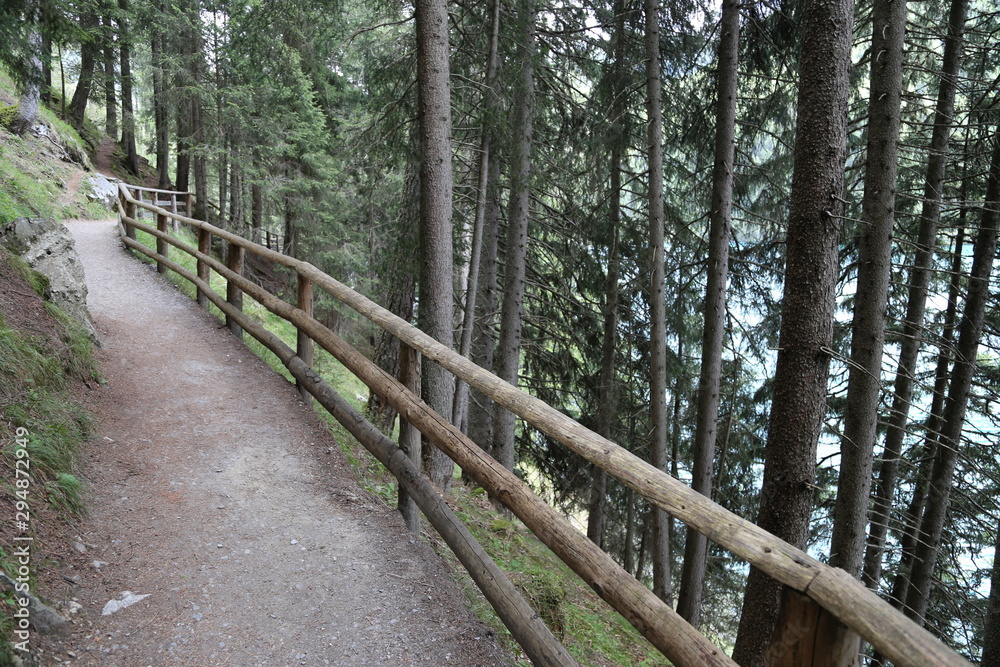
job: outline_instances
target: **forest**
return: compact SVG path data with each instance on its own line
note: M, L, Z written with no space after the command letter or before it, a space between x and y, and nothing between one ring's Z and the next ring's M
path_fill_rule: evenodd
M16 133L30 132L39 104L48 104L95 143L103 131L117 140L122 178L196 194L193 216L258 241L278 239L284 253L310 262L471 359L783 539L851 574L972 661L1000 666L1000 570L992 566L1000 542L999 279L993 272L1000 215L1000 5L982 0L721 0L415 0L6 0L0 8L0 63L21 88L21 104L0 110L0 119ZM778 612L778 585L465 385L426 362L423 398L584 529L588 537L744 665L759 665ZM398 341L375 334L330 303L317 302L315 312L391 372L399 371ZM450 459L434 452L423 463L439 488L461 483ZM372 419L391 432L394 412L372 398Z

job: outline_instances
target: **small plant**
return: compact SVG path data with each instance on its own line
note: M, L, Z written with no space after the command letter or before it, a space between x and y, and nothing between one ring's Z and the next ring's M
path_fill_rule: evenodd
M8 130L10 129L17 111L17 106L13 105L10 106L0 103L0 127Z

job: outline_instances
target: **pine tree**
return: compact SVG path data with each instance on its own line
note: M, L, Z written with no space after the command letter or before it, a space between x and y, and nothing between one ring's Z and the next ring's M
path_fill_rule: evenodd
M817 443L825 411L836 281L839 269L838 254L847 130L846 123L853 12L852 0L806 0L802 22L803 47L799 85L794 170L788 229L782 320L758 525L799 548L805 546L812 511ZM748 667L763 664L764 651L776 624L782 586L758 570L751 567L733 659Z

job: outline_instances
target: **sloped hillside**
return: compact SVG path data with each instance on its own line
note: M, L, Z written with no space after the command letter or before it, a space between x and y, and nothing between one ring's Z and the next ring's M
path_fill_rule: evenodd
M30 591L44 600L54 595L67 600L67 581L53 565L66 562L72 553L72 521L82 511L81 484L74 474L76 449L87 436L91 421L79 398L98 380L90 339L81 327L44 298L48 281L0 246L0 433L0 474L5 482L0 488L0 567L6 575L30 587ZM0 664L16 664L9 639L14 638L15 596L4 586L0 617ZM24 544L30 544L28 575L23 577L19 565Z
M22 216L34 216L61 219L84 217L92 218L106 215L100 207L88 201L84 193L79 192L81 182L93 168L88 152L93 149L75 130L57 118L53 112L43 107L40 111L39 122L33 130L20 137L11 133L7 128L16 99L13 84L8 75L0 68L0 225Z

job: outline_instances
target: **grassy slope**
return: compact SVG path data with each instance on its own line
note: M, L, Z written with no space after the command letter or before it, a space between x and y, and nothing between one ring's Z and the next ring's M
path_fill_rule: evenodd
M611 665L656 667L669 664L625 619L606 605L516 519L494 509L484 496L481 489L468 490L456 476L455 491L448 501L487 552L511 578L531 604L582 665L607 666ZM317 410L328 423L366 490L389 506L395 506L396 490L394 478L321 408ZM452 570L476 614L489 625L515 654L520 653L510 635L443 542L431 536L431 540L438 552L453 565ZM317 350L314 368L340 393L357 408L363 410L368 390L360 381L323 350ZM295 348L295 328L245 295L244 311ZM281 362L262 346L247 335L247 344L286 379L292 379ZM170 258L191 272L196 272L195 259L178 250L170 249ZM175 272L167 272L168 279L192 299L195 294L194 287ZM194 234L183 228L176 236L189 246L197 246ZM213 271L211 282L216 293L225 294L225 281ZM150 248L155 248L155 238L139 230L136 238ZM210 305L210 312L222 319L221 311ZM529 664L522 655L520 664Z
M31 467L27 499L30 510L30 533L34 537L30 589L44 599L49 578L56 576L49 564L60 561L64 549L71 549L69 521L83 511L81 484L74 475L76 450L90 430L90 417L79 401L83 383L98 378L89 338L74 321L43 299L48 281L0 246L0 282L5 290L0 300L0 505L4 519L0 524L0 568L12 575L17 569L11 558L15 513L19 511L15 467L15 436L19 427L28 430L28 457ZM79 156L84 154L84 143L77 133L46 109L40 111L40 121L47 125L56 142L33 136L17 137L6 130L3 121L16 101L15 88L7 73L0 69L0 225L22 216L64 218L108 215L68 188L85 176L79 167L61 159L65 152L57 143ZM0 595L0 664L10 664L12 594L4 590Z
M76 450L89 433L90 417L78 402L79 383L98 378L90 340L80 325L43 299L47 281L0 247L0 278L7 292L0 304L0 392L0 505L4 519L0 527L0 566L9 576L16 576L17 566L12 556L15 513L25 508L18 501L27 503L30 517L30 533L34 539L31 579L32 592L44 598L45 586L37 586L50 558L56 555L69 533L65 521L82 512L81 485L74 474ZM0 664L10 663L13 597L6 589L0 596ZM20 428L26 429L30 483L15 475L15 436Z

